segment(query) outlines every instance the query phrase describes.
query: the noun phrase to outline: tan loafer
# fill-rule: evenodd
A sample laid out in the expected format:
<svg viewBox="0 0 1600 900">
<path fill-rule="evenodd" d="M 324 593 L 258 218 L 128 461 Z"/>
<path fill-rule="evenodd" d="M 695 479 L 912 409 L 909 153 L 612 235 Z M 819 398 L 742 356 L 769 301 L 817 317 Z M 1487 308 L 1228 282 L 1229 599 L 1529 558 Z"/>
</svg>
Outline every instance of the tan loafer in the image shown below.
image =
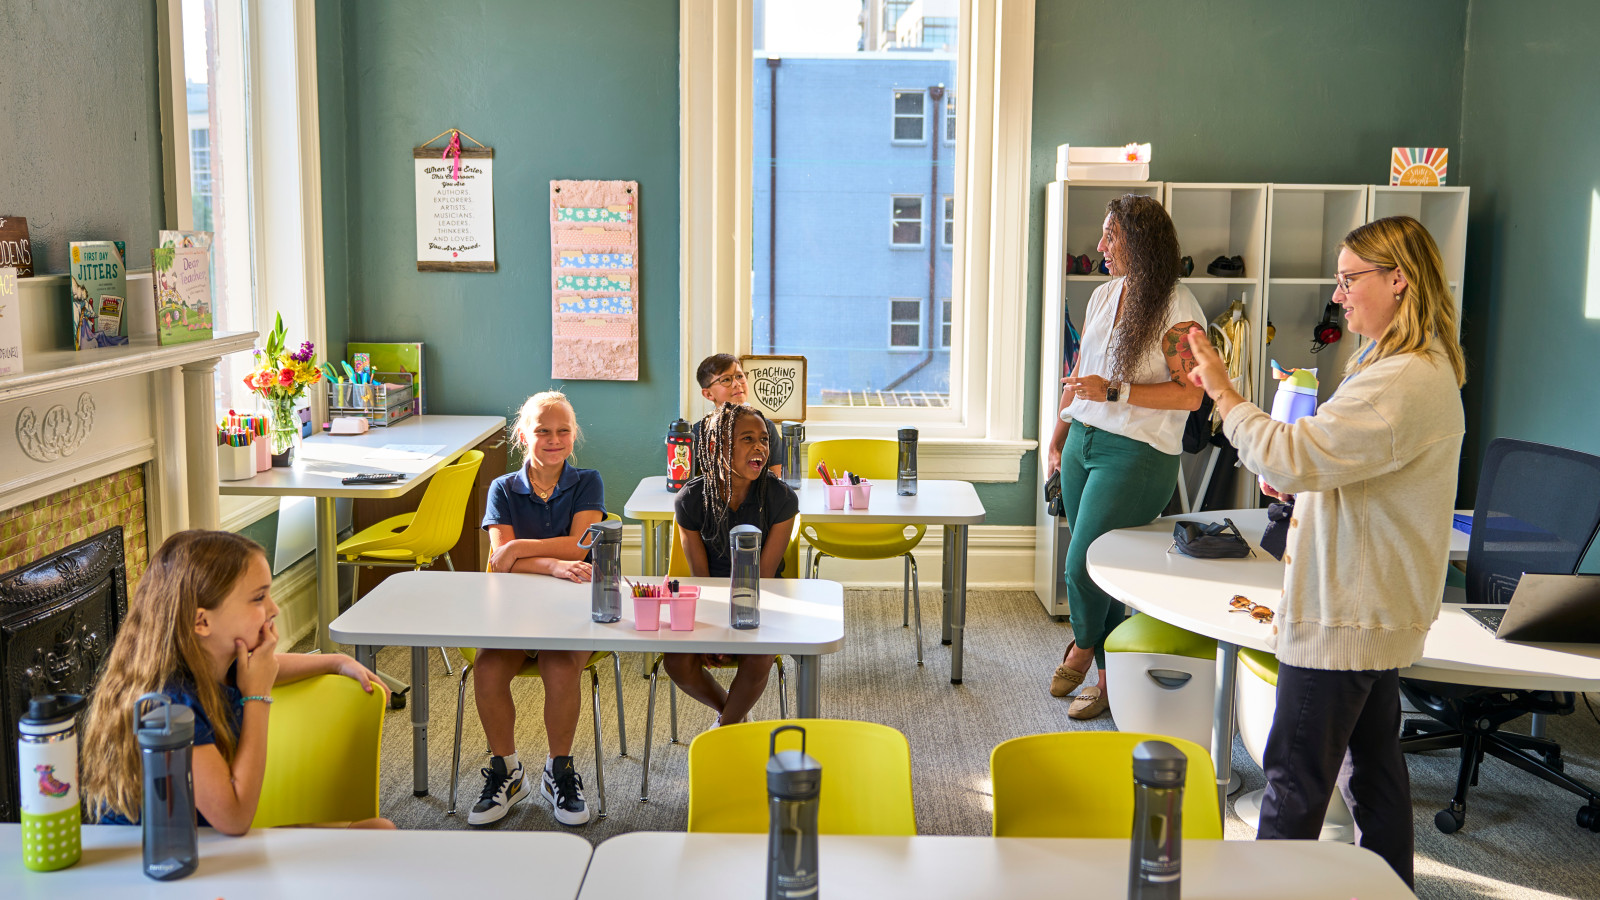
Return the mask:
<svg viewBox="0 0 1600 900">
<path fill-rule="evenodd" d="M 1096 718 L 1105 713 L 1109 707 L 1109 703 L 1103 691 L 1095 684 L 1083 689 L 1073 701 L 1069 707 L 1068 714 L 1070 718 L 1077 720 L 1087 720 Z"/>
<path fill-rule="evenodd" d="M 1053 697 L 1062 698 L 1067 696 L 1083 682 L 1086 673 L 1069 668 L 1066 663 L 1062 663 L 1055 669 L 1050 681 L 1050 692 Z"/>
</svg>

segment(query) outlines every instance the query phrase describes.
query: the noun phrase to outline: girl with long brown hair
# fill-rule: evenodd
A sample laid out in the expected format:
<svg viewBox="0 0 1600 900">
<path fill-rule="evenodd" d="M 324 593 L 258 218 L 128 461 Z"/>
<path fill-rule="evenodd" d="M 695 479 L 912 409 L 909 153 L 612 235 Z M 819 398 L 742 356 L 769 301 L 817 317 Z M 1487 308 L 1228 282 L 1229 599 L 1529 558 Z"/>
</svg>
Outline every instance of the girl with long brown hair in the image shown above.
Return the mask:
<svg viewBox="0 0 1600 900">
<path fill-rule="evenodd" d="M 276 605 L 270 597 L 271 573 L 263 548 L 247 538 L 229 532 L 192 530 L 171 535 L 156 551 L 130 602 L 127 615 L 96 684 L 87 719 L 82 755 L 82 788 L 90 818 L 106 823 L 136 824 L 142 809 L 141 759 L 133 732 L 132 705 L 140 695 L 157 691 L 194 710 L 193 782 L 199 822 L 231 835 L 245 834 L 255 815 L 264 778 L 272 687 L 319 674 L 338 673 L 357 679 L 368 692 L 383 688 L 375 675 L 345 654 L 277 654 Z M 385 819 L 354 823 L 358 827 L 394 827 Z"/>
<path fill-rule="evenodd" d="M 1095 291 L 1089 301 L 1078 366 L 1063 382 L 1060 415 L 1048 452 L 1049 469 L 1059 471 L 1062 502 L 1071 533 L 1064 565 L 1073 638 L 1051 678 L 1051 694 L 1062 698 L 1082 684 L 1091 662 L 1099 668 L 1099 684 L 1083 688 L 1067 712 L 1074 719 L 1099 717 L 1108 707 L 1103 640 L 1123 620 L 1125 609 L 1095 584 L 1087 573 L 1086 554 L 1093 541 L 1109 530 L 1145 524 L 1161 513 L 1173 494 L 1178 474 L 1182 432 L 1189 411 L 1199 408 L 1204 394 L 1185 377 L 1193 364 L 1179 339 L 1204 318 L 1199 305 L 1189 289 L 1178 282 L 1181 261 L 1175 229 L 1164 207 L 1151 197 L 1129 194 L 1109 202 L 1099 248 L 1113 278 Z"/>
</svg>

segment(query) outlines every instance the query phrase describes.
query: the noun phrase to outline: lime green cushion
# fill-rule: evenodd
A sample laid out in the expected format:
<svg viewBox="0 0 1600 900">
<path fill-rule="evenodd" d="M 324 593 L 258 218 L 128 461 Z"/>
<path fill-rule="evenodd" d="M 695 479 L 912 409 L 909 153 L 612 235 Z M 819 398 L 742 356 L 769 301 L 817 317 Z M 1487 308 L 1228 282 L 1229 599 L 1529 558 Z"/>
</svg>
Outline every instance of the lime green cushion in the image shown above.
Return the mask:
<svg viewBox="0 0 1600 900">
<path fill-rule="evenodd" d="M 1147 615 L 1137 614 L 1121 624 L 1106 637 L 1103 648 L 1107 652 L 1134 652 L 1164 654 L 1202 659 L 1214 659 L 1216 655 L 1216 640 L 1184 630 Z"/>
<path fill-rule="evenodd" d="M 1258 677 L 1270 685 L 1276 687 L 1278 674 L 1278 662 L 1273 654 L 1246 648 L 1241 648 L 1239 652 L 1239 661 Z"/>
</svg>

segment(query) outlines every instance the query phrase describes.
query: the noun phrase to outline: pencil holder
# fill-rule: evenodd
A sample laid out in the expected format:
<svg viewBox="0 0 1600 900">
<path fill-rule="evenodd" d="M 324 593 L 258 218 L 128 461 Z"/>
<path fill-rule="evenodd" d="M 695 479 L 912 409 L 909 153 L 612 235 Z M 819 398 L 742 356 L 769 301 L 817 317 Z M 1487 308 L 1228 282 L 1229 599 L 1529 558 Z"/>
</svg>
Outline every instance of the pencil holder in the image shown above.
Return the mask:
<svg viewBox="0 0 1600 900">
<path fill-rule="evenodd" d="M 846 480 L 825 486 L 826 498 L 826 508 L 830 510 L 841 510 L 845 508 L 847 496 L 852 486 Z"/>
<path fill-rule="evenodd" d="M 660 626 L 660 616 L 664 598 L 656 597 L 634 597 L 635 626 L 636 630 L 649 631 L 658 631 Z"/>
<path fill-rule="evenodd" d="M 872 484 L 868 479 L 862 479 L 859 484 L 853 484 L 849 486 L 849 507 L 854 510 L 864 510 L 868 508 Z"/>
<path fill-rule="evenodd" d="M 669 601 L 670 623 L 670 630 L 677 631 L 694 630 L 695 624 L 696 602 L 700 593 L 699 586 L 682 586 L 678 593 L 670 595 Z"/>
<path fill-rule="evenodd" d="M 220 444 L 217 448 L 218 468 L 218 478 L 223 481 L 234 481 L 252 478 L 256 473 L 254 448 L 249 445 L 238 447 Z"/>
<path fill-rule="evenodd" d="M 269 436 L 259 435 L 253 439 L 254 467 L 256 472 L 264 472 L 272 467 Z"/>
</svg>

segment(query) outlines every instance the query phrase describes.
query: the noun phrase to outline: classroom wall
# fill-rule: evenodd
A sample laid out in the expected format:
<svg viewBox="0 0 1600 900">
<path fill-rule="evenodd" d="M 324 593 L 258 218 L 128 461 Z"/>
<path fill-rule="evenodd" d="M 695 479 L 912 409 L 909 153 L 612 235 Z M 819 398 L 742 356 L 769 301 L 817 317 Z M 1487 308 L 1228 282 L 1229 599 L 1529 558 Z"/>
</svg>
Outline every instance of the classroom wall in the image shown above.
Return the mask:
<svg viewBox="0 0 1600 900">
<path fill-rule="evenodd" d="M 1600 44 L 1600 7 L 1587 0 L 1543 0 L 1519 4 L 1472 3 L 1466 53 L 1462 133 L 1465 174 L 1472 189 L 1465 302 L 1469 375 L 1467 391 L 1469 479 L 1476 482 L 1476 461 L 1491 438 L 1507 435 L 1600 454 L 1600 428 L 1592 368 L 1600 342 L 1600 167 L 1595 153 L 1600 144 L 1600 69 L 1594 61 L 1594 47 Z"/>
<path fill-rule="evenodd" d="M 318 5 L 319 83 L 322 127 L 330 350 L 343 353 L 339 339 L 384 341 L 425 340 L 430 413 L 513 415 L 526 396 L 557 387 L 571 396 L 586 438 L 577 463 L 603 471 L 609 508 L 619 510 L 639 478 L 663 471 L 665 425 L 677 415 L 679 246 L 678 5 L 658 0 L 593 0 L 583 3 L 488 0 L 473 4 L 402 0 L 380 3 L 325 0 Z M 640 182 L 641 353 L 638 382 L 566 381 L 551 379 L 548 183 L 554 179 L 626 179 Z M 449 126 L 458 128 L 494 148 L 497 273 L 417 273 L 412 149 Z"/>
<path fill-rule="evenodd" d="M 148 268 L 150 249 L 164 218 L 156 48 L 156 5 L 155 1 L 106 3 L 101 0 L 55 0 L 49 3 L 0 2 L 0 62 L 6 73 L 0 92 L 0 147 L 5 148 L 0 173 L 0 216 L 27 217 L 36 275 L 67 272 L 70 240 L 125 240 L 130 268 Z"/>
</svg>

